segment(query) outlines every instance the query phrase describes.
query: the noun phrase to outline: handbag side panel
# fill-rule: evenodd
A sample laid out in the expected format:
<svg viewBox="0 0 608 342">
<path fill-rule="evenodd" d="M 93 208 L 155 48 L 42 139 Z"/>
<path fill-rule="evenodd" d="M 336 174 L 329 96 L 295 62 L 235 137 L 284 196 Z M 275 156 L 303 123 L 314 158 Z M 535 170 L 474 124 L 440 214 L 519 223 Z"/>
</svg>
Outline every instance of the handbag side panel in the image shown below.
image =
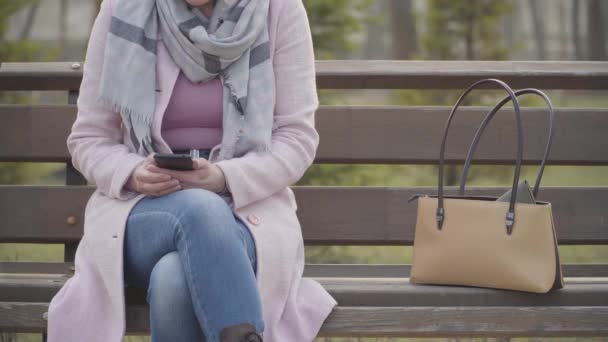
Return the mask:
<svg viewBox="0 0 608 342">
<path fill-rule="evenodd" d="M 515 222 L 511 236 L 506 232 L 505 219 L 509 203 L 465 198 L 444 198 L 445 218 L 441 231 L 437 227 L 435 216 L 438 200 L 433 197 L 420 197 L 418 201 L 417 217 L 414 240 L 413 263 L 410 278 L 412 283 L 428 284 L 464 285 L 545 293 L 549 291 L 554 283 L 558 266 L 555 253 L 556 243 L 552 222 L 551 205 L 527 204 L 517 203 L 515 210 Z"/>
</svg>

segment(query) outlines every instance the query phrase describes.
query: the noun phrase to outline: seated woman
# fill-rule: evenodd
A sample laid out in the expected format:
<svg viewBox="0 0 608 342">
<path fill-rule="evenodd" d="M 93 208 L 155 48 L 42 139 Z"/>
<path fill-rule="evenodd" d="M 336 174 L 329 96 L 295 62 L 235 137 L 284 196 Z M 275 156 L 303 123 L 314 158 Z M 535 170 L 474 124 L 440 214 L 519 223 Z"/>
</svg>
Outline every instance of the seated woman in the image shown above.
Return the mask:
<svg viewBox="0 0 608 342">
<path fill-rule="evenodd" d="M 265 342 L 309 342 L 315 338 L 323 322 L 338 302 L 315 280 L 303 277 L 304 249 L 294 193 L 288 186 L 296 182 L 313 162 L 320 137 L 314 126 L 314 115 L 318 106 L 312 40 L 306 12 L 301 0 L 194 0 L 163 1 L 145 0 L 104 0 L 91 33 L 78 102 L 78 114 L 67 142 L 74 167 L 97 186 L 85 209 L 84 235 L 76 252 L 75 273 L 52 299 L 48 314 L 48 342 L 121 342 L 126 332 L 129 305 L 125 302 L 125 286 L 147 290 L 152 341 Z M 154 161 L 154 153 L 192 153 L 194 170 L 182 171 L 159 168 Z"/>
</svg>

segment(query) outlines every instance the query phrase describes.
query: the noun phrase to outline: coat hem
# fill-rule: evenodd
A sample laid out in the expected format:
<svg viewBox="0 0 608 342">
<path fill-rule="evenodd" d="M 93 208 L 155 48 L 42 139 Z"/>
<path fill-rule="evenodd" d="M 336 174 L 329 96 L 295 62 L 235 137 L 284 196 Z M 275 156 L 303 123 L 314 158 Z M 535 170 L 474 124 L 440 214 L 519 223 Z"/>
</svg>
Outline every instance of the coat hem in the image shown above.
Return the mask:
<svg viewBox="0 0 608 342">
<path fill-rule="evenodd" d="M 324 307 L 320 312 L 322 315 L 323 319 L 319 321 L 313 329 L 314 334 L 313 335 L 313 339 L 310 341 L 313 342 L 316 337 L 318 337 L 318 336 L 323 325 L 331 314 L 334 308 L 338 306 L 338 303 L 334 301 L 334 303 Z"/>
</svg>

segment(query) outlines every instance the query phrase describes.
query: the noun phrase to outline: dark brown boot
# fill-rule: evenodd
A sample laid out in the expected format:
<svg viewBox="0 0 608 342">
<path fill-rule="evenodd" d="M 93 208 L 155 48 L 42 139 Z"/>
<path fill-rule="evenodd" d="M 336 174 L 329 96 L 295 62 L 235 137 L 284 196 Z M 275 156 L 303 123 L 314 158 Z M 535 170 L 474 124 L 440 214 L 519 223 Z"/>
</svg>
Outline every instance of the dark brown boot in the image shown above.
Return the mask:
<svg viewBox="0 0 608 342">
<path fill-rule="evenodd" d="M 221 331 L 220 336 L 220 342 L 263 342 L 262 336 L 258 333 L 253 325 L 249 323 L 243 323 L 239 324 L 226 327 Z"/>
</svg>

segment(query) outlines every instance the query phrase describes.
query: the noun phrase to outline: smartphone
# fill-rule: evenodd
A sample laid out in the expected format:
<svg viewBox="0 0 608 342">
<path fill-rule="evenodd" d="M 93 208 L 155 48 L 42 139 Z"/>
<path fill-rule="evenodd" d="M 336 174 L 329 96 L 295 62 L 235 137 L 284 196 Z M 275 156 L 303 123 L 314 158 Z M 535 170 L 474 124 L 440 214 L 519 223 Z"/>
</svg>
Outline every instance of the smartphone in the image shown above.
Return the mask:
<svg viewBox="0 0 608 342">
<path fill-rule="evenodd" d="M 193 162 L 192 157 L 188 154 L 183 154 L 161 153 L 154 154 L 154 159 L 157 166 L 163 168 L 175 170 L 193 170 Z"/>
</svg>

